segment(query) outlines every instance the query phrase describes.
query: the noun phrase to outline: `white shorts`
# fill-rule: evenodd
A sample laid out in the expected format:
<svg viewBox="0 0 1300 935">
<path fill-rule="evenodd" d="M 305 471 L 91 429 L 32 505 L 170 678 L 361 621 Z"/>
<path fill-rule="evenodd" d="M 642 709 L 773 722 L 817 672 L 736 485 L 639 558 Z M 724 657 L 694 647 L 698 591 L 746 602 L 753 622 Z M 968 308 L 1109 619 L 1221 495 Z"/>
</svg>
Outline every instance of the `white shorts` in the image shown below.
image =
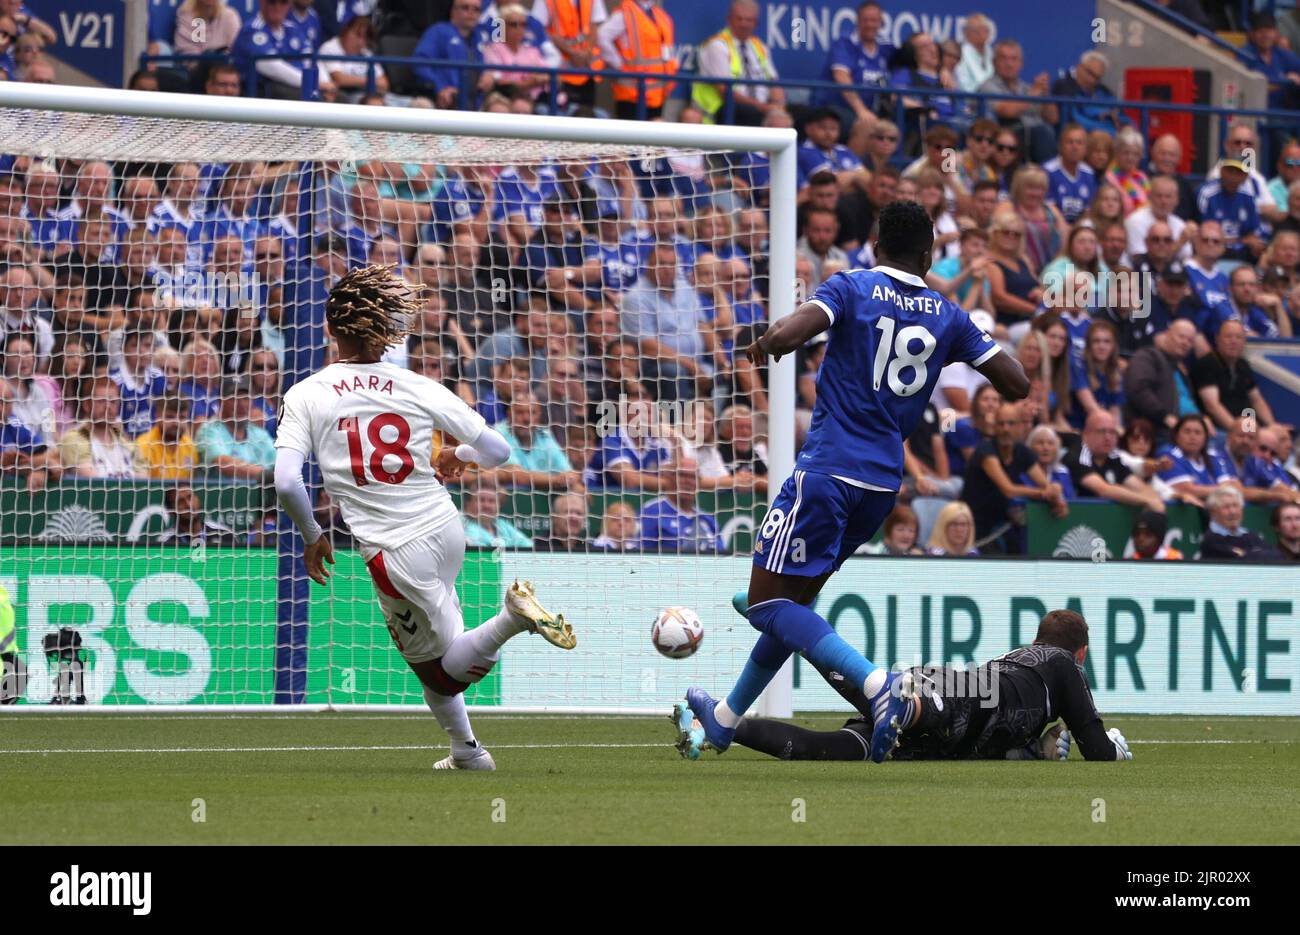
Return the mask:
<svg viewBox="0 0 1300 935">
<path fill-rule="evenodd" d="M 360 551 L 375 584 L 377 597 L 389 631 L 398 650 L 408 662 L 423 662 L 443 657 L 451 643 L 464 632 L 463 618 L 455 584 L 464 560 L 465 542 L 463 527 L 458 517 L 429 535 L 419 537 L 391 550 L 362 546 Z"/>
</svg>

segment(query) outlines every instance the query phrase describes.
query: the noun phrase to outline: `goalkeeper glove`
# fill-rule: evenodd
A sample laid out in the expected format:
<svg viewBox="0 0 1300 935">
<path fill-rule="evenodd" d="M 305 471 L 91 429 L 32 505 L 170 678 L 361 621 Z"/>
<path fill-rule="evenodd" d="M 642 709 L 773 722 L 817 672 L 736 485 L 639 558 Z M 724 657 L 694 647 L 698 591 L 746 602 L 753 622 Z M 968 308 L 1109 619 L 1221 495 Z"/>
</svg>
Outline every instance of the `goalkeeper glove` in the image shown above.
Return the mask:
<svg viewBox="0 0 1300 935">
<path fill-rule="evenodd" d="M 1112 728 L 1107 731 L 1107 736 L 1114 744 L 1117 751 L 1117 755 L 1116 759 L 1122 761 L 1130 761 L 1134 758 L 1126 740 L 1118 728 Z"/>
<path fill-rule="evenodd" d="M 1060 761 L 1064 761 L 1068 759 L 1071 748 L 1071 738 L 1068 730 L 1061 728 L 1055 739 L 1054 758 Z M 1053 752 L 1049 748 L 1049 753 Z"/>
<path fill-rule="evenodd" d="M 1069 734 L 1062 724 L 1058 722 L 1042 734 L 1040 738 L 1029 746 L 1034 749 L 1035 758 L 1051 761 L 1063 761 L 1068 758 L 1071 742 Z"/>
</svg>

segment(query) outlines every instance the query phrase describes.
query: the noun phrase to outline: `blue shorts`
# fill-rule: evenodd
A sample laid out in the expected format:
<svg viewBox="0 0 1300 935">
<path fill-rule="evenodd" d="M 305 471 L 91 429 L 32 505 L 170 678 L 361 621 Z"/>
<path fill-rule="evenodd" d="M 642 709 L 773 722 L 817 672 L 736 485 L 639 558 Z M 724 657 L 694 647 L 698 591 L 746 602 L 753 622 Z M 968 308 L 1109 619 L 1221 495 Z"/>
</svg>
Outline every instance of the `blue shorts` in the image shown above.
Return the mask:
<svg viewBox="0 0 1300 935">
<path fill-rule="evenodd" d="M 797 470 L 786 481 L 764 519 L 755 543 L 753 564 L 775 573 L 811 578 L 839 568 L 844 560 L 872 538 L 894 506 L 897 493 L 863 489 L 826 474 Z"/>
</svg>

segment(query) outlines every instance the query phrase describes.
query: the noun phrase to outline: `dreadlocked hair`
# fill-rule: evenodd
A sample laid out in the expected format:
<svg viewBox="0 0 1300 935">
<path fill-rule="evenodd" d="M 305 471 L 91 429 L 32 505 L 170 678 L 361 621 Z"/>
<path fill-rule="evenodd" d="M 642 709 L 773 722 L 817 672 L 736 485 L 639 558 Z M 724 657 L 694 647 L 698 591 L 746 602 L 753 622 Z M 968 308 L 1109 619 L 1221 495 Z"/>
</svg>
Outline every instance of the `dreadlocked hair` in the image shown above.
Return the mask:
<svg viewBox="0 0 1300 935">
<path fill-rule="evenodd" d="M 374 348 L 385 348 L 402 340 L 409 334 L 420 305 L 409 284 L 393 274 L 394 264 L 368 266 L 350 271 L 331 289 L 326 306 L 326 320 L 335 334 Z"/>
</svg>

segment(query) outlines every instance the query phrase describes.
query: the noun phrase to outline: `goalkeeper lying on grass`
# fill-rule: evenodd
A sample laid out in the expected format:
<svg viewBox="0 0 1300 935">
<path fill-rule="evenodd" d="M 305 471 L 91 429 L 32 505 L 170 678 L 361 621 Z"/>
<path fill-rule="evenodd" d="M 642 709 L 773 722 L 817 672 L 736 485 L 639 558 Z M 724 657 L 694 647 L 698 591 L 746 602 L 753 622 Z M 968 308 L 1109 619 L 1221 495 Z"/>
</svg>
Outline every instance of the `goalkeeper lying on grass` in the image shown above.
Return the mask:
<svg viewBox="0 0 1300 935">
<path fill-rule="evenodd" d="M 943 667 L 917 667 L 910 670 L 910 678 L 895 680 L 913 701 L 898 736 L 893 759 L 1066 759 L 1073 739 L 1087 760 L 1132 760 L 1127 743 L 1117 728 L 1105 731 L 1081 667 L 1088 647 L 1088 627 L 1082 616 L 1070 610 L 1054 610 L 1042 619 L 1033 645 L 1014 650 L 970 672 Z M 868 760 L 873 730 L 872 705 L 860 688 L 833 671 L 821 674 L 861 713 L 836 731 L 817 732 L 775 720 L 744 718 L 736 728 L 735 743 L 779 758 L 793 760 Z M 696 759 L 707 744 L 690 708 L 679 702 L 671 716 L 678 728 L 677 750 L 687 759 Z M 1059 719 L 1065 723 L 1048 731 L 1044 729 Z"/>
</svg>

